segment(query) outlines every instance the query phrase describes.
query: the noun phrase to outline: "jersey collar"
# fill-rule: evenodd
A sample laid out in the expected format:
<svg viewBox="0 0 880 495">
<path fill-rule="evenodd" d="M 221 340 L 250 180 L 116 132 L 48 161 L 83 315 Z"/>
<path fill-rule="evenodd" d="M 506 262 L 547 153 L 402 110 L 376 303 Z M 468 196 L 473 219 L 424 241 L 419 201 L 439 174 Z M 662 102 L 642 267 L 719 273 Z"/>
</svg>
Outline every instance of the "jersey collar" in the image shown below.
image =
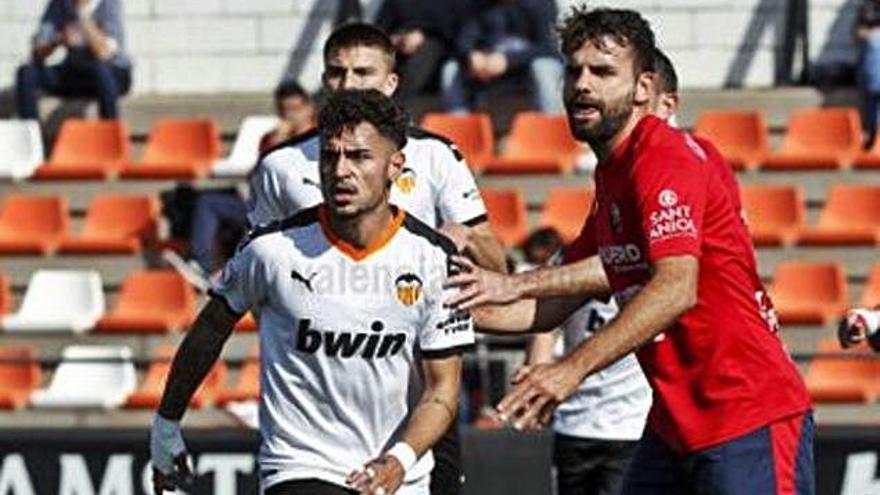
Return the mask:
<svg viewBox="0 0 880 495">
<path fill-rule="evenodd" d="M 394 236 L 400 228 L 403 223 L 405 216 L 405 212 L 400 208 L 392 206 L 395 212 L 391 222 L 387 228 L 377 240 L 370 245 L 363 248 L 356 247 L 341 238 L 333 231 L 329 221 L 329 216 L 326 205 L 322 204 L 319 208 L 318 213 L 319 224 L 323 233 L 330 243 L 344 254 L 355 261 L 360 261 L 383 248 Z"/>
</svg>

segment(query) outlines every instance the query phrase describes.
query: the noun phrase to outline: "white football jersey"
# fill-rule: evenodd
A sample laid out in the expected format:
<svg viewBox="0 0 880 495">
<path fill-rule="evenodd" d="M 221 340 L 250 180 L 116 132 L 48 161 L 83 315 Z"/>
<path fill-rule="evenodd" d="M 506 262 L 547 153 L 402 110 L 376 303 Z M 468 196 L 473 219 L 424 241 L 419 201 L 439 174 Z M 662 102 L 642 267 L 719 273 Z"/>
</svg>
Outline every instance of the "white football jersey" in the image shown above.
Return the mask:
<svg viewBox="0 0 880 495">
<path fill-rule="evenodd" d="M 450 241 L 398 208 L 392 226 L 374 246 L 361 250 L 342 241 L 329 228 L 324 205 L 306 210 L 289 219 L 256 229 L 225 268 L 211 291 L 237 313 L 258 308 L 261 357 L 260 427 L 262 439 L 259 455 L 262 489 L 285 480 L 316 478 L 345 487 L 345 477 L 399 441 L 418 397 L 413 384 L 420 360 L 460 353 L 475 342 L 470 314 L 445 308 L 442 284 L 449 274 L 449 256 L 455 249 Z M 431 454 L 425 455 L 406 477 L 410 481 L 426 476 L 434 465 Z"/>
<path fill-rule="evenodd" d="M 400 176 L 392 187 L 390 200 L 426 224 L 435 228 L 447 222 L 459 223 L 472 225 L 486 220 L 486 210 L 472 173 L 454 145 L 444 138 L 412 126 L 408 131 L 406 144 L 403 150 L 406 161 Z M 320 186 L 319 160 L 320 150 L 320 132 L 315 130 L 277 148 L 262 157 L 250 178 L 251 204 L 248 219 L 252 226 L 262 225 L 291 216 L 302 210 L 323 202 Z"/>
<path fill-rule="evenodd" d="M 584 380 L 574 394 L 557 408 L 554 421 L 554 430 L 559 433 L 575 437 L 608 440 L 637 440 L 641 438 L 652 400 L 652 392 L 634 354 L 628 355 Z M 599 330 L 618 315 L 617 303 L 612 299 L 607 302 L 592 300 L 586 303 L 568 318 L 562 326 L 564 347 L 566 354 Z"/>
</svg>

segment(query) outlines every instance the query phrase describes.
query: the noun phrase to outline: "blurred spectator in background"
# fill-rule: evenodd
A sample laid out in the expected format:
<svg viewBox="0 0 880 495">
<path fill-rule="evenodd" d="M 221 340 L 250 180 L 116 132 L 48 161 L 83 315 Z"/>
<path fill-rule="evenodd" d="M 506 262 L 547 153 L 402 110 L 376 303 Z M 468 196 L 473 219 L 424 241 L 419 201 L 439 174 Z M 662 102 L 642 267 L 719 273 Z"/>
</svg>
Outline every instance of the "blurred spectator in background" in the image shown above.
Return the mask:
<svg viewBox="0 0 880 495">
<path fill-rule="evenodd" d="M 315 106 L 309 94 L 296 81 L 286 80 L 280 83 L 274 92 L 274 98 L 276 113 L 280 120 L 278 127 L 264 135 L 260 142 L 259 149 L 261 154 L 273 147 L 287 140 L 298 136 L 315 127 L 316 123 L 316 113 Z"/>
<path fill-rule="evenodd" d="M 864 148 L 869 148 L 873 145 L 877 129 L 878 105 L 880 101 L 880 0 L 862 0 L 859 10 L 855 28 L 855 36 L 860 48 L 858 76 L 863 127 L 865 133 Z"/>
<path fill-rule="evenodd" d="M 98 99 L 100 117 L 109 119 L 118 117 L 117 99 L 128 92 L 131 82 L 131 63 L 125 52 L 125 43 L 121 0 L 50 0 L 42 17 L 37 31 L 32 40 L 32 60 L 18 69 L 16 81 L 16 99 L 18 113 L 21 118 L 38 119 L 37 99 L 42 92 L 59 97 L 89 97 Z M 61 47 L 67 49 L 63 61 L 55 65 L 46 65 L 46 59 Z"/>
<path fill-rule="evenodd" d="M 473 7 L 475 0 L 448 0 L 444 2 L 429 0 L 385 0 L 376 18 L 376 24 L 390 35 L 398 55 L 398 66 L 402 81 L 398 96 L 407 104 L 411 103 L 412 99 L 431 87 L 435 80 L 441 65 L 451 55 L 457 33 L 464 19 L 470 18 L 476 12 Z"/>
<path fill-rule="evenodd" d="M 850 310 L 840 321 L 838 329 L 838 336 L 841 346 L 845 349 L 866 342 L 875 352 L 880 352 L 880 306 L 871 309 L 867 308 L 859 308 Z"/>
<path fill-rule="evenodd" d="M 546 265 L 550 260 L 563 246 L 562 238 L 556 229 L 552 227 L 544 227 L 534 230 L 523 243 L 523 247 L 524 261 L 517 266 L 517 271 L 524 271 Z"/>
<path fill-rule="evenodd" d="M 442 71 L 443 101 L 444 109 L 449 112 L 468 112 L 474 110 L 476 97 L 488 85 L 507 76 L 527 73 L 533 83 L 534 109 L 550 113 L 562 112 L 560 93 L 563 71 L 563 66 L 556 47 L 553 28 L 559 11 L 554 0 L 497 0 L 479 14 L 466 20 L 457 38 L 455 46 L 457 57 L 445 64 Z"/>
</svg>

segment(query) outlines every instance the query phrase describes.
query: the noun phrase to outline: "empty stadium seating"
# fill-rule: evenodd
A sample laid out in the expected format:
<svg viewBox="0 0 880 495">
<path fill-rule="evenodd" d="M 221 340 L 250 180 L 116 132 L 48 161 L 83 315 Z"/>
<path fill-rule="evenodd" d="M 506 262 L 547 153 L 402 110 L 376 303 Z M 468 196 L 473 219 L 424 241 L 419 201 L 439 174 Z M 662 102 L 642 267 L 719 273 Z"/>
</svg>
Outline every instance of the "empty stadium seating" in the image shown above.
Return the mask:
<svg viewBox="0 0 880 495">
<path fill-rule="evenodd" d="M 176 346 L 162 346 L 153 353 L 154 361 L 150 364 L 143 382 L 137 390 L 127 398 L 124 407 L 134 409 L 154 409 L 158 407 L 176 350 Z M 225 382 L 227 371 L 224 361 L 218 361 L 208 374 L 190 401 L 190 407 L 200 408 L 211 404 L 215 401 L 215 397 Z"/>
<path fill-rule="evenodd" d="M 110 312 L 98 321 L 95 330 L 104 333 L 127 333 L 138 334 L 165 333 L 183 330 L 191 324 L 196 308 L 196 297 L 191 286 L 174 270 L 149 270 L 133 272 L 125 278 L 118 299 Z"/>
<path fill-rule="evenodd" d="M 131 155 L 127 124 L 118 120 L 98 120 L 68 119 L 63 123 L 48 162 L 37 169 L 34 178 L 44 180 L 108 179 L 116 175 L 120 167 L 131 159 Z"/>
<path fill-rule="evenodd" d="M 259 374 L 260 370 L 259 351 L 259 347 L 254 347 L 248 360 L 245 361 L 239 371 L 237 380 L 234 386 L 230 387 L 224 387 L 218 391 L 216 401 L 218 405 L 224 405 L 230 402 L 236 402 L 252 400 L 257 400 L 259 395 Z"/>
<path fill-rule="evenodd" d="M 836 169 L 849 167 L 861 152 L 862 134 L 858 111 L 852 108 L 823 108 L 819 109 L 801 109 L 794 112 L 789 120 L 788 127 L 781 149 L 764 160 L 763 168 L 772 170 L 821 169 Z"/>
<path fill-rule="evenodd" d="M 837 263 L 804 262 L 790 261 L 778 264 L 773 275 L 773 282 L 770 290 L 781 324 L 820 325 L 832 323 L 846 310 L 849 298 L 847 282 L 843 268 Z"/>
<path fill-rule="evenodd" d="M 800 243 L 806 245 L 873 245 L 877 243 L 880 232 L 880 186 L 847 185 L 841 184 L 831 186 L 817 225 L 808 227 L 800 234 Z"/>
<path fill-rule="evenodd" d="M 488 188 L 481 188 L 480 192 L 487 208 L 488 217 L 491 227 L 500 241 L 509 248 L 517 246 L 524 240 L 527 234 L 527 225 L 525 199 L 519 190 L 504 190 Z"/>
<path fill-rule="evenodd" d="M 0 207 L 0 254 L 34 254 L 45 255 L 54 252 L 63 236 L 68 232 L 67 202 L 65 198 L 46 196 L 35 196 L 14 194 L 6 197 Z"/>
<path fill-rule="evenodd" d="M 880 306 L 880 263 L 875 263 L 872 268 L 869 275 L 860 298 L 858 306 L 863 307 L 872 308 Z"/>
<path fill-rule="evenodd" d="M 847 358 L 846 354 L 862 353 L 866 354 L 870 352 L 870 348 L 866 345 L 857 346 L 847 351 L 842 350 L 836 340 L 826 339 L 819 343 L 818 352 L 825 354 L 840 354 L 841 358 L 829 357 L 816 357 L 811 362 L 805 378 L 808 390 L 813 400 L 818 403 L 860 402 L 865 403 L 875 402 L 880 394 L 880 360 Z"/>
<path fill-rule="evenodd" d="M 100 274 L 93 270 L 39 270 L 32 276 L 18 312 L 2 317 L 2 328 L 7 332 L 61 332 L 82 333 L 92 329 L 105 310 L 104 294 Z"/>
<path fill-rule="evenodd" d="M 0 347 L 0 409 L 20 409 L 26 406 L 34 389 L 42 385 L 43 377 L 42 371 L 36 360 L 36 355 L 30 348 L 12 347 Z"/>
<path fill-rule="evenodd" d="M 540 222 L 542 226 L 553 227 L 558 231 L 566 243 L 573 241 L 579 233 L 591 209 L 594 195 L 593 189 L 586 187 L 555 187 L 550 192 L 545 200 Z"/>
<path fill-rule="evenodd" d="M 695 132 L 710 139 L 717 147 L 727 161 L 736 169 L 741 170 L 746 169 L 751 170 L 755 169 L 764 162 L 769 153 L 768 132 L 766 120 L 763 113 L 759 111 L 708 111 L 701 114 L 695 126 Z"/>
<path fill-rule="evenodd" d="M 271 115 L 256 115 L 246 117 L 242 122 L 229 156 L 219 161 L 213 169 L 212 174 L 218 177 L 228 177 L 245 176 L 256 163 L 259 156 L 259 145 L 263 136 L 277 126 L 279 121 L 278 117 Z"/>
<path fill-rule="evenodd" d="M 566 117 L 562 115 L 549 115 L 538 112 L 522 112 L 515 116 L 503 150 L 500 155 L 489 160 L 484 168 L 484 173 L 499 174 L 545 173 L 565 173 L 571 171 L 584 150 L 582 145 L 571 135 Z"/>
<path fill-rule="evenodd" d="M 4 315 L 11 311 L 13 304 L 13 296 L 11 290 L 9 278 L 1 274 L 0 275 L 0 315 Z"/>
<path fill-rule="evenodd" d="M 136 388 L 137 383 L 136 370 L 131 361 L 133 354 L 131 348 L 124 346 L 87 346 L 73 345 L 64 349 L 62 362 L 55 371 L 47 388 L 35 391 L 31 397 L 31 404 L 38 408 L 67 408 L 71 407 L 112 409 L 121 406 Z"/>
<path fill-rule="evenodd" d="M 218 128 L 213 121 L 205 119 L 162 119 L 154 123 L 150 131 L 145 151 L 140 161 L 123 166 L 120 176 L 129 179 L 193 179 L 207 177 L 220 155 L 221 146 Z"/>
<path fill-rule="evenodd" d="M 489 115 L 482 113 L 460 114 L 428 113 L 423 117 L 422 125 L 425 129 L 445 137 L 454 142 L 465 158 L 470 167 L 476 171 L 481 171 L 486 163 L 491 159 L 495 148 L 495 141 L 491 121 Z"/>
<path fill-rule="evenodd" d="M 777 246 L 794 244 L 804 226 L 806 215 L 806 207 L 802 188 L 793 186 L 752 185 L 741 187 L 741 194 L 742 202 L 753 241 L 758 246 Z"/>
<path fill-rule="evenodd" d="M 23 179 L 30 177 L 45 158 L 42 137 L 38 121 L 29 120 L 0 120 L 0 178 Z"/>
<path fill-rule="evenodd" d="M 88 209 L 82 231 L 78 236 L 67 236 L 60 242 L 59 253 L 133 254 L 139 252 L 143 244 L 156 239 L 159 216 L 159 205 L 155 198 L 147 196 L 107 194 L 99 194 L 94 197 Z"/>
<path fill-rule="evenodd" d="M 234 329 L 237 332 L 256 332 L 258 328 L 257 322 L 252 313 L 248 312 L 238 321 Z"/>
</svg>

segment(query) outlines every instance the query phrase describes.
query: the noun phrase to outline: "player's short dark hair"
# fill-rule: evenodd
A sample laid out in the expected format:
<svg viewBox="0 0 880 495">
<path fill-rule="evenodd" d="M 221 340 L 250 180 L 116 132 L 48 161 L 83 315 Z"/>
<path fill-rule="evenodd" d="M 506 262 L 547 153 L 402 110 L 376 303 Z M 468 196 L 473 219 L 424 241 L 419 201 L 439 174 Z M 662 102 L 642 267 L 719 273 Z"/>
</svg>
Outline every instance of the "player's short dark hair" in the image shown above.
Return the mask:
<svg viewBox="0 0 880 495">
<path fill-rule="evenodd" d="M 274 91 L 274 98 L 277 103 L 284 99 L 291 97 L 299 97 L 309 101 L 311 98 L 309 94 L 300 84 L 295 81 L 290 79 L 287 79 L 280 82 L 276 87 Z"/>
<path fill-rule="evenodd" d="M 654 64 L 655 36 L 648 22 L 637 11 L 626 9 L 600 8 L 590 9 L 584 4 L 573 7 L 563 20 L 560 27 L 561 47 L 563 54 L 570 55 L 581 48 L 586 41 L 598 41 L 607 36 L 622 46 L 632 48 L 634 55 L 636 73 L 640 73 L 653 70 Z"/>
<path fill-rule="evenodd" d="M 392 70 L 396 64 L 395 49 L 390 37 L 385 31 L 375 25 L 363 22 L 349 22 L 338 27 L 331 33 L 324 46 L 323 57 L 326 62 L 333 54 L 340 50 L 358 46 L 377 48 L 385 54 Z"/>
<path fill-rule="evenodd" d="M 667 55 L 661 49 L 655 49 L 654 56 L 654 69 L 657 79 L 657 86 L 660 93 L 677 93 L 679 90 L 678 76 L 673 64 Z"/>
<path fill-rule="evenodd" d="M 406 136 L 409 118 L 405 110 L 392 99 L 375 89 L 359 90 L 341 90 L 330 94 L 319 113 L 319 124 L 323 136 L 337 136 L 346 130 L 351 129 L 363 122 L 368 122 L 376 128 L 379 134 L 394 142 L 400 149 L 406 144 Z"/>
</svg>

